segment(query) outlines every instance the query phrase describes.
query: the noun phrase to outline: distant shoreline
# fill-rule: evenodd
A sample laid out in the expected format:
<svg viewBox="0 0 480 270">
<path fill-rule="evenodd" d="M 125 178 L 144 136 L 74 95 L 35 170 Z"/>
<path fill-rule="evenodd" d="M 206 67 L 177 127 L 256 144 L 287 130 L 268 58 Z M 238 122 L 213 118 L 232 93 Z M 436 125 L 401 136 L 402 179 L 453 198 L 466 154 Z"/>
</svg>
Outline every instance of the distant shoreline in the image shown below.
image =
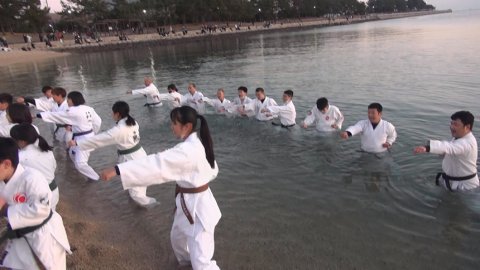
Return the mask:
<svg viewBox="0 0 480 270">
<path fill-rule="evenodd" d="M 23 51 L 20 49 L 26 45 L 22 43 L 11 44 L 12 52 L 0 52 L 0 67 L 7 66 L 18 63 L 26 63 L 44 60 L 67 55 L 70 53 L 85 53 L 99 51 L 118 50 L 148 46 L 156 46 L 177 44 L 211 38 L 212 39 L 224 36 L 242 35 L 278 31 L 286 31 L 294 29 L 306 29 L 353 24 L 374 21 L 440 14 L 453 12 L 450 10 L 441 10 L 437 11 L 425 11 L 398 13 L 393 13 L 371 14 L 364 16 L 355 16 L 348 20 L 344 17 L 338 17 L 334 20 L 330 21 L 323 17 L 305 18 L 300 21 L 284 20 L 271 25 L 269 28 L 264 28 L 262 23 L 248 24 L 242 24 L 241 30 L 229 29 L 225 32 L 218 31 L 213 33 L 201 34 L 200 25 L 187 25 L 188 33 L 184 36 L 178 26 L 176 34 L 163 37 L 156 33 L 152 33 L 136 35 L 128 35 L 129 40 L 121 42 L 117 36 L 102 36 L 103 41 L 98 43 L 84 44 L 74 44 L 73 40 L 65 40 L 63 44 L 57 41 L 52 42 L 54 48 L 46 48 L 44 44 L 37 42 L 36 45 L 37 49 L 30 51 Z M 233 28 L 233 21 L 229 26 Z"/>
</svg>

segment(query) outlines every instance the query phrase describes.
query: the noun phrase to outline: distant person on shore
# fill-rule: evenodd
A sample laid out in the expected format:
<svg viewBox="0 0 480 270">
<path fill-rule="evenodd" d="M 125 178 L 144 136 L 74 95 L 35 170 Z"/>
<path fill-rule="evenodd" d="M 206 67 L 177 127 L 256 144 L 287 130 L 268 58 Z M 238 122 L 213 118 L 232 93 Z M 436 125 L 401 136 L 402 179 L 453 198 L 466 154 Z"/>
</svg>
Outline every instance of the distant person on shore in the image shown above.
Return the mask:
<svg viewBox="0 0 480 270">
<path fill-rule="evenodd" d="M 68 111 L 48 112 L 41 112 L 36 116 L 47 122 L 63 125 L 70 125 L 72 128 L 73 134 L 72 138 L 79 142 L 90 137 L 99 132 L 102 120 L 98 115 L 93 108 L 85 105 L 85 100 L 82 94 L 76 91 L 72 91 L 67 96 L 67 100 L 69 107 Z M 89 151 L 82 150 L 77 147 L 70 147 L 69 151 L 69 155 L 75 166 L 78 171 L 89 179 L 94 181 L 99 180 L 99 176 L 88 163 L 91 150 Z"/>
<path fill-rule="evenodd" d="M 7 48 L 9 47 L 8 44 L 7 40 L 5 36 L 1 36 L 3 37 L 0 37 L 0 43 L 3 47 Z"/>
<path fill-rule="evenodd" d="M 324 97 L 317 99 L 316 105 L 308 113 L 302 124 L 303 129 L 313 124 L 316 124 L 316 130 L 323 132 L 328 132 L 340 130 L 342 126 L 344 120 L 344 116 L 336 106 L 329 104 L 328 100 Z"/>
<path fill-rule="evenodd" d="M 51 111 L 53 107 L 55 104 L 55 102 L 52 97 L 52 93 L 53 87 L 49 86 L 43 86 L 41 90 L 43 94 L 43 97 L 38 98 L 26 97 L 18 97 L 16 100 L 17 103 L 20 103 L 35 107 L 37 110 L 42 111 Z"/>
<path fill-rule="evenodd" d="M 368 120 L 361 120 L 354 125 L 347 128 L 346 131 L 340 133 L 341 138 L 346 139 L 361 133 L 361 149 L 366 152 L 373 153 L 381 153 L 386 151 L 391 148 L 397 137 L 397 134 L 394 126 L 389 122 L 382 119 L 382 114 L 383 108 L 381 104 L 377 103 L 373 103 L 368 106 Z"/>
<path fill-rule="evenodd" d="M 473 189 L 479 187 L 479 181 L 477 173 L 477 156 L 478 154 L 477 141 L 472 132 L 474 121 L 474 117 L 469 111 L 458 111 L 451 116 L 450 129 L 453 140 L 447 141 L 429 140 L 425 146 L 418 146 L 414 148 L 414 153 L 428 153 L 437 154 L 443 156 L 442 168 L 443 172 L 437 174 L 436 181 L 436 185 L 441 185 L 450 191 L 458 190 L 463 191 Z"/>
<path fill-rule="evenodd" d="M 13 103 L 13 96 L 7 93 L 0 93 L 0 126 L 3 126 L 11 124 L 10 123 L 7 117 L 7 110 L 9 106 Z"/>
<path fill-rule="evenodd" d="M 261 110 L 262 113 L 266 113 L 267 116 L 272 115 L 276 116 L 280 119 L 280 124 L 272 122 L 273 125 L 278 125 L 284 128 L 294 127 L 296 123 L 296 111 L 295 107 L 293 103 L 293 94 L 294 94 L 292 90 L 287 90 L 283 92 L 282 98 L 284 103 L 283 105 L 269 106 Z"/>
<path fill-rule="evenodd" d="M 262 112 L 262 109 L 264 109 L 271 106 L 276 106 L 278 105 L 275 100 L 267 96 L 266 97 L 265 91 L 264 89 L 259 87 L 255 91 L 256 99 L 255 99 L 251 102 L 243 106 L 243 110 L 248 114 L 253 114 L 257 120 L 262 121 L 267 121 L 271 120 L 276 117 L 272 114 L 268 115 Z"/>
<path fill-rule="evenodd" d="M 172 122 L 171 126 L 175 137 L 183 141 L 174 147 L 156 154 L 149 155 L 145 158 L 129 161 L 119 164 L 113 168 L 108 168 L 102 172 L 102 179 L 108 180 L 119 174 L 124 188 L 128 188 L 173 182 L 177 182 L 175 196 L 176 209 L 170 236 L 173 249 L 178 262 L 181 267 L 191 265 L 194 270 L 209 269 L 214 270 L 219 268 L 212 258 L 214 253 L 214 230 L 221 217 L 221 213 L 216 201 L 208 184 L 215 179 L 219 170 L 215 159 L 212 140 L 206 119 L 197 113 L 192 107 L 184 106 L 171 110 L 170 117 Z M 201 123 L 197 133 L 197 122 Z"/>
<path fill-rule="evenodd" d="M 197 91 L 196 86 L 194 83 L 189 83 L 188 86 L 188 93 L 183 96 L 182 100 L 181 105 L 185 105 L 189 106 L 193 108 L 200 114 L 204 114 L 205 112 L 205 105 L 203 101 L 203 95 L 201 92 Z"/>
<path fill-rule="evenodd" d="M 138 89 L 134 90 L 129 90 L 128 89 L 127 94 L 138 95 L 144 95 L 147 99 L 146 103 L 143 105 L 146 107 L 157 107 L 162 106 L 159 95 L 161 95 L 160 94 L 157 88 L 153 83 L 153 81 L 151 77 L 144 77 L 144 82 L 145 88 Z"/>
<path fill-rule="evenodd" d="M 112 117 L 115 122 L 116 120 L 116 125 L 109 130 L 88 138 L 79 141 L 73 140 L 69 142 L 69 147 L 76 147 L 81 150 L 86 151 L 91 151 L 110 145 L 117 145 L 118 163 L 122 163 L 131 160 L 146 158 L 147 155 L 140 143 L 139 125 L 129 113 L 129 106 L 126 102 L 118 101 L 112 107 Z M 146 207 L 156 203 L 155 199 L 146 195 L 147 187 L 133 187 L 128 190 L 130 197 L 137 203 L 142 206 Z"/>
<path fill-rule="evenodd" d="M 51 208 L 55 210 L 59 200 L 59 190 L 55 181 L 55 173 L 57 165 L 53 152 L 52 153 L 53 147 L 50 146 L 43 137 L 39 135 L 34 126 L 33 125 L 26 123 L 14 125 L 10 131 L 11 138 L 15 140 L 19 148 L 19 160 L 20 164 L 26 167 L 35 169 L 43 175 L 47 181 L 52 192 Z"/>
<path fill-rule="evenodd" d="M 24 167 L 19 163 L 18 146 L 12 138 L 0 138 L 0 180 L 5 182 L 1 192 L 0 201 L 1 214 L 7 218 L 8 225 L 5 233 L 7 240 L 0 264 L 1 268 L 16 269 L 66 269 L 66 253 L 71 253 L 70 247 L 62 219 L 58 213 L 51 208 L 52 194 L 47 181 L 41 173 L 34 169 Z"/>
<path fill-rule="evenodd" d="M 228 108 L 231 104 L 230 100 L 226 99 L 225 96 L 224 89 L 220 87 L 217 91 L 217 95 L 215 99 L 211 99 L 206 97 L 203 98 L 204 102 L 209 105 L 212 106 L 217 114 L 225 114 L 226 112 L 226 108 Z"/>
</svg>

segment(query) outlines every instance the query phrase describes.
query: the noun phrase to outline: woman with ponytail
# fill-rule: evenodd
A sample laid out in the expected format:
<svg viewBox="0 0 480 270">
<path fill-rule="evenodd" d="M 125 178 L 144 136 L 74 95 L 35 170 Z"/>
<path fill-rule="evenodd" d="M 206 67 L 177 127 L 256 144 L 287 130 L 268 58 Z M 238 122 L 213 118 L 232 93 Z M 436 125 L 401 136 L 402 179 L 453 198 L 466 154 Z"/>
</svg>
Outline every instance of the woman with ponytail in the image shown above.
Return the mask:
<svg viewBox="0 0 480 270">
<path fill-rule="evenodd" d="M 52 199 L 51 206 L 54 211 L 59 200 L 59 190 L 54 178 L 57 165 L 53 152 L 52 153 L 53 148 L 47 143 L 43 137 L 38 134 L 35 128 L 31 124 L 25 123 L 19 124 L 12 127 L 10 131 L 10 136 L 16 141 L 19 148 L 19 163 L 26 167 L 35 169 L 41 173 L 49 183 L 50 188 L 52 192 Z"/>
<path fill-rule="evenodd" d="M 77 141 L 73 140 L 69 142 L 69 146 L 78 148 L 83 151 L 91 151 L 106 146 L 115 144 L 117 146 L 118 160 L 119 163 L 125 162 L 131 160 L 140 159 L 146 157 L 146 153 L 140 144 L 140 138 L 139 127 L 136 121 L 129 114 L 129 105 L 123 101 L 117 101 L 112 108 L 112 117 L 115 122 L 116 120 L 116 125 L 107 131 L 103 132 L 92 137 Z M 142 206 L 150 206 L 156 203 L 156 199 L 146 196 L 146 186 L 142 187 L 135 187 L 128 190 L 131 197 L 134 201 Z"/>
<path fill-rule="evenodd" d="M 175 215 L 171 232 L 171 243 L 175 254 L 180 266 L 191 265 L 195 270 L 204 269 L 220 269 L 212 258 L 214 251 L 214 230 L 221 216 L 221 212 L 209 187 L 209 182 L 215 179 L 218 173 L 218 168 L 214 155 L 212 140 L 206 120 L 192 108 L 187 106 L 182 106 L 172 110 L 170 114 L 171 126 L 174 136 L 183 141 L 174 147 L 159 153 L 150 155 L 145 158 L 126 162 L 105 170 L 101 174 L 102 179 L 108 180 L 119 174 L 124 188 L 143 186 L 173 182 L 177 183 L 175 192 L 176 204 Z M 197 122 L 200 122 L 199 134 L 197 134 Z"/>
</svg>

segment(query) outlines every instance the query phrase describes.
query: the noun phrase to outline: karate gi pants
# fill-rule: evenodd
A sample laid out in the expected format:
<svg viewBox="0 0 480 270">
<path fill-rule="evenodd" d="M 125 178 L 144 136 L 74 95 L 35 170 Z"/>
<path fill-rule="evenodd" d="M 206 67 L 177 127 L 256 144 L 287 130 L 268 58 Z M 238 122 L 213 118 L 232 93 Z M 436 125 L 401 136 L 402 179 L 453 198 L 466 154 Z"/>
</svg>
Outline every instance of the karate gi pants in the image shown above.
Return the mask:
<svg viewBox="0 0 480 270">
<path fill-rule="evenodd" d="M 183 211 L 181 208 L 177 208 L 176 210 L 171 232 L 171 241 L 173 250 L 180 265 L 187 265 L 191 264 L 194 270 L 218 270 L 220 269 L 212 258 L 214 253 L 214 232 L 209 232 L 205 230 L 200 220 L 196 217 L 193 225 L 190 224 Z"/>
</svg>

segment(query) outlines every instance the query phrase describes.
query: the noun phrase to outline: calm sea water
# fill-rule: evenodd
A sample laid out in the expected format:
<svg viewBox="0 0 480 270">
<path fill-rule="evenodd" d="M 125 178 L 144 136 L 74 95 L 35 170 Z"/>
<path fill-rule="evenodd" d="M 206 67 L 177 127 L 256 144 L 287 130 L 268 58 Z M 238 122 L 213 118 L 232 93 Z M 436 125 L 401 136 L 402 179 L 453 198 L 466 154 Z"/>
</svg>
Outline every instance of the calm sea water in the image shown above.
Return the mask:
<svg viewBox="0 0 480 270">
<path fill-rule="evenodd" d="M 112 103 L 119 99 L 129 101 L 134 115 L 141 126 L 142 143 L 148 153 L 160 151 L 177 143 L 170 133 L 167 108 L 149 109 L 143 108 L 144 99 L 125 95 L 125 90 L 142 86 L 143 76 L 154 76 L 158 87 L 164 92 L 168 83 L 176 83 L 184 94 L 188 82 L 194 82 L 206 96 L 213 97 L 218 87 L 225 88 L 227 98 L 234 99 L 238 85 L 247 85 L 252 98 L 255 87 L 265 87 L 267 95 L 280 101 L 283 90 L 294 89 L 298 124 L 319 97 L 324 96 L 344 112 L 346 127 L 366 117 L 367 104 L 379 101 L 384 107 L 384 118 L 396 125 L 398 136 L 390 157 L 382 159 L 357 152 L 360 138 L 341 141 L 337 135 L 321 135 L 313 129 L 279 129 L 268 124 L 246 119 L 230 119 L 215 115 L 207 115 L 214 139 L 216 155 L 220 168 L 219 178 L 211 185 L 224 216 L 217 228 L 215 258 L 223 269 L 477 269 L 480 262 L 480 196 L 478 191 L 460 194 L 446 192 L 434 185 L 434 174 L 441 169 L 441 158 L 433 155 L 412 155 L 413 146 L 425 143 L 428 138 L 449 139 L 449 115 L 458 110 L 468 110 L 479 117 L 480 83 L 480 11 L 472 11 L 335 27 L 259 34 L 200 41 L 179 45 L 76 55 L 49 61 L 0 68 L 0 90 L 23 95 L 39 95 L 41 85 L 49 84 L 83 92 L 103 119 L 103 130 L 114 125 L 110 111 Z M 135 206 L 118 182 L 86 184 L 62 151 L 57 149 L 61 193 L 81 199 L 78 209 L 110 227 L 105 241 L 118 246 L 135 245 L 125 242 L 129 235 L 139 239 L 148 238 L 143 251 L 159 255 L 144 262 L 143 268 L 171 269 L 175 261 L 170 246 L 168 234 L 173 206 L 173 184 L 150 187 L 149 193 L 161 202 L 161 206 L 145 211 Z M 116 157 L 114 146 L 94 152 L 90 163 L 98 170 L 114 164 Z M 46 126 L 39 122 L 44 134 L 50 139 Z"/>
</svg>

